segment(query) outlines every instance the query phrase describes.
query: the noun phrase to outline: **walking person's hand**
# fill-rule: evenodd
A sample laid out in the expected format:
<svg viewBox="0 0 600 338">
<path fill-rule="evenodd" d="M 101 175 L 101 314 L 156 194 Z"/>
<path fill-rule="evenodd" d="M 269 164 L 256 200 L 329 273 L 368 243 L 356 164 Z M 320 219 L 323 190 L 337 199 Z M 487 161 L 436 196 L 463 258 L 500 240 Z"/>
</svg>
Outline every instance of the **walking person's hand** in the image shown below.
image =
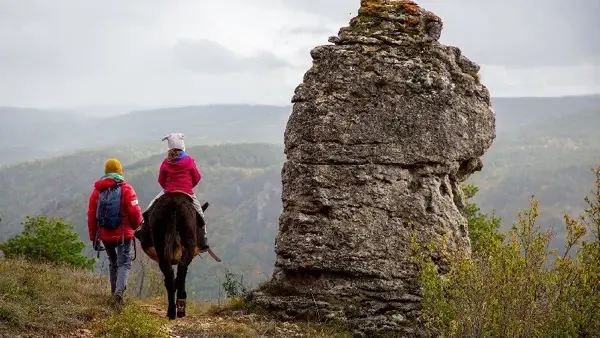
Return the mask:
<svg viewBox="0 0 600 338">
<path fill-rule="evenodd" d="M 102 244 L 99 240 L 97 240 L 93 242 L 93 247 L 95 251 L 104 251 L 105 249 Z"/>
</svg>

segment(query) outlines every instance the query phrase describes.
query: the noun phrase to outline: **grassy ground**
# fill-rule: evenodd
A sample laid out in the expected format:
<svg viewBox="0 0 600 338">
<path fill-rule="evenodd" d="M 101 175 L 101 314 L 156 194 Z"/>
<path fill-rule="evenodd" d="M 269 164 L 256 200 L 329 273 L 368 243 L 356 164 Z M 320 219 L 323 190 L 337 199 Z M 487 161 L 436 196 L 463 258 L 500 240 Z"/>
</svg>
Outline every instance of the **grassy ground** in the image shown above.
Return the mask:
<svg viewBox="0 0 600 338">
<path fill-rule="evenodd" d="M 43 337 L 78 338 L 104 337 L 135 338 L 201 338 L 304 337 L 308 338 L 343 337 L 351 337 L 334 326 L 273 322 L 239 310 L 244 308 L 244 304 L 238 300 L 220 307 L 207 303 L 188 303 L 187 317 L 171 321 L 166 320 L 165 315 L 166 298 L 162 297 L 142 300 L 134 299 L 126 299 L 128 305 L 120 312 L 113 308 L 109 294 L 108 277 L 67 268 L 40 264 L 34 264 L 19 260 L 8 260 L 0 259 L 0 337 L 38 338 Z"/>
<path fill-rule="evenodd" d="M 54 267 L 47 265 L 33 264 L 18 260 L 2 260 L 0 262 L 0 337 L 55 337 L 78 328 L 89 326 L 95 319 L 107 316 L 112 313 L 107 290 L 107 282 L 105 278 L 100 278 L 89 273 L 62 267 Z"/>
</svg>

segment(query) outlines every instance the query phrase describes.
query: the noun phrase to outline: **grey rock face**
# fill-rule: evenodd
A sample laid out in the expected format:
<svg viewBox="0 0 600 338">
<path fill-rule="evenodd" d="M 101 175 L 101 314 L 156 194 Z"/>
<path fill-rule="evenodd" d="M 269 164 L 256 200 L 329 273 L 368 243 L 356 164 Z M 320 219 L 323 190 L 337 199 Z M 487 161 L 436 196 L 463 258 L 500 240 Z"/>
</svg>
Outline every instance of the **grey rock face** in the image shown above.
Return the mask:
<svg viewBox="0 0 600 338">
<path fill-rule="evenodd" d="M 260 306 L 285 319 L 336 320 L 345 322 L 362 334 L 373 337 L 383 332 L 396 332 L 397 336 L 418 336 L 422 334 L 416 323 L 420 307 L 419 270 L 411 261 L 411 235 L 415 232 L 420 243 L 446 239 L 447 250 L 468 253 L 470 249 L 466 220 L 461 213 L 463 198 L 459 184 L 482 166 L 481 157 L 495 140 L 495 119 L 488 90 L 479 82 L 477 65 L 463 56 L 458 48 L 441 45 L 438 41 L 442 26 L 441 19 L 410 1 L 378 0 L 363 0 L 358 15 L 330 41 L 333 45 L 318 46 L 312 50 L 313 66 L 305 75 L 292 100 L 294 107 L 285 131 L 285 148 L 287 159 L 282 171 L 284 211 L 280 217 L 280 227 L 275 249 L 277 256 L 272 279 L 249 297 Z M 434 260 L 438 262 L 440 252 L 434 254 Z"/>
</svg>

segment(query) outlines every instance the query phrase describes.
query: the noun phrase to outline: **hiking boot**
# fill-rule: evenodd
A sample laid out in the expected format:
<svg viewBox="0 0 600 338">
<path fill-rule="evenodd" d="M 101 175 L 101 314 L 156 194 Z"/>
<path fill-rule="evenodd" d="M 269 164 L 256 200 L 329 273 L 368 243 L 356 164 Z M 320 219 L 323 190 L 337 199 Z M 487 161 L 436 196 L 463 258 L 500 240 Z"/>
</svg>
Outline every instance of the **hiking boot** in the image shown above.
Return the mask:
<svg viewBox="0 0 600 338">
<path fill-rule="evenodd" d="M 124 305 L 124 301 L 123 292 L 121 291 L 116 291 L 113 296 L 115 304 L 118 310 L 120 310 L 122 309 Z"/>
</svg>

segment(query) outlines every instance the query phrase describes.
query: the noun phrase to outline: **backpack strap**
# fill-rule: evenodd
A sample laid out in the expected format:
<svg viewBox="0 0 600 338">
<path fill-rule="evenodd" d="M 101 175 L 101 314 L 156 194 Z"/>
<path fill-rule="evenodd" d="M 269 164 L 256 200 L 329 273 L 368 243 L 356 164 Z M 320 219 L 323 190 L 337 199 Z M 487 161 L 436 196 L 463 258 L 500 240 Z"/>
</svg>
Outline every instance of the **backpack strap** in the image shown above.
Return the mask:
<svg viewBox="0 0 600 338">
<path fill-rule="evenodd" d="M 126 208 L 123 208 L 123 186 L 122 181 L 115 181 L 115 185 L 113 187 L 117 188 L 118 187 L 122 188 L 121 189 L 121 194 L 119 203 L 120 205 L 120 213 L 123 218 L 123 221 L 121 226 L 122 228 L 121 244 L 124 244 L 125 228 L 125 217 L 127 216 L 125 213 Z"/>
</svg>

